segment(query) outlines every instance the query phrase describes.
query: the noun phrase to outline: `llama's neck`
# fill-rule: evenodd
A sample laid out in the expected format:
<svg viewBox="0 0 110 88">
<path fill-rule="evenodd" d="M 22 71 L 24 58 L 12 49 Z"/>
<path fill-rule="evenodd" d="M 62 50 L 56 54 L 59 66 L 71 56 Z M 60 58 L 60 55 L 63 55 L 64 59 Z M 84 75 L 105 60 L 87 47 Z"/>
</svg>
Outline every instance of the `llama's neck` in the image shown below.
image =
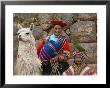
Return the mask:
<svg viewBox="0 0 110 88">
<path fill-rule="evenodd" d="M 36 52 L 35 43 L 34 41 L 33 43 L 31 42 L 32 43 L 20 41 L 19 42 L 18 54 L 20 55 L 28 58 L 37 56 Z"/>
</svg>

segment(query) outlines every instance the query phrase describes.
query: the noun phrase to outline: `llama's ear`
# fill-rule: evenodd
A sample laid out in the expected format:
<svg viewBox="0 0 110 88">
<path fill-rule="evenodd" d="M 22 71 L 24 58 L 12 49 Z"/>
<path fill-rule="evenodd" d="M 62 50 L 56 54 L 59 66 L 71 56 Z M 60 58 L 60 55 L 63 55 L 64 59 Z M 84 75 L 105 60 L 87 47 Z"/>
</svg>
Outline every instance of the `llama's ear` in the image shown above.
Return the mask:
<svg viewBox="0 0 110 88">
<path fill-rule="evenodd" d="M 30 28 L 31 32 L 34 28 L 34 23 L 31 23 Z"/>
<path fill-rule="evenodd" d="M 17 24 L 17 28 L 20 29 L 22 29 L 22 26 L 19 24 Z"/>
</svg>

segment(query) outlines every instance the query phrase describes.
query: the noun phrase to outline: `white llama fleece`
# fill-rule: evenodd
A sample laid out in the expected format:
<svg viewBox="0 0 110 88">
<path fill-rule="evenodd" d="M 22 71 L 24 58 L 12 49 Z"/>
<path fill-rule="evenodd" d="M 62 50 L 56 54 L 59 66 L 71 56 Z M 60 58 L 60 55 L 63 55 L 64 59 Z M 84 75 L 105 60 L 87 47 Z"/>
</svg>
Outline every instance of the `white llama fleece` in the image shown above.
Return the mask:
<svg viewBox="0 0 110 88">
<path fill-rule="evenodd" d="M 37 53 L 35 45 L 35 39 L 32 34 L 33 24 L 31 24 L 30 28 L 22 28 L 19 24 L 19 28 L 18 35 L 19 43 L 18 52 L 16 65 L 14 71 L 15 74 L 18 75 L 40 75 L 41 73 L 41 63 L 40 59 L 38 59 Z"/>
</svg>

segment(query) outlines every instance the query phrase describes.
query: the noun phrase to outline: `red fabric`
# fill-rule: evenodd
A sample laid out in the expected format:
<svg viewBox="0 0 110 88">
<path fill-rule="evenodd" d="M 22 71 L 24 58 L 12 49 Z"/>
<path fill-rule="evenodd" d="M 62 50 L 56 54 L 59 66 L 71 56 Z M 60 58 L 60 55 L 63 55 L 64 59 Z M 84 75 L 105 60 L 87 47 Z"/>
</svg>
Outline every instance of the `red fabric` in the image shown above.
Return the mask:
<svg viewBox="0 0 110 88">
<path fill-rule="evenodd" d="M 48 22 L 52 24 L 54 25 L 58 25 L 65 26 L 68 24 L 64 23 L 66 22 L 55 20 Z"/>
<path fill-rule="evenodd" d="M 39 55 L 41 48 L 44 46 L 46 39 L 43 39 L 40 43 L 38 48 L 37 51 L 38 56 Z"/>
<path fill-rule="evenodd" d="M 68 41 L 65 41 L 62 49 L 66 51 L 66 50 L 69 51 L 70 51 L 70 46 Z"/>
</svg>

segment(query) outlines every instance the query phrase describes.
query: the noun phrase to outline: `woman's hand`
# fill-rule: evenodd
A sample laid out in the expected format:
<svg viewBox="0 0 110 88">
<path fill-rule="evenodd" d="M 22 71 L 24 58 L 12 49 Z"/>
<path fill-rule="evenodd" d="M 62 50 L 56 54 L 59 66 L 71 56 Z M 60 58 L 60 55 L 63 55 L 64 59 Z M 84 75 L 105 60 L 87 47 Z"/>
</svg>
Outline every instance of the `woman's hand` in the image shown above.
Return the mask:
<svg viewBox="0 0 110 88">
<path fill-rule="evenodd" d="M 62 55 L 58 55 L 53 59 L 56 61 L 63 61 L 67 60 L 66 57 L 65 57 Z"/>
<path fill-rule="evenodd" d="M 59 55 L 58 60 L 61 61 L 66 61 L 67 59 L 68 58 L 62 55 Z"/>
</svg>

